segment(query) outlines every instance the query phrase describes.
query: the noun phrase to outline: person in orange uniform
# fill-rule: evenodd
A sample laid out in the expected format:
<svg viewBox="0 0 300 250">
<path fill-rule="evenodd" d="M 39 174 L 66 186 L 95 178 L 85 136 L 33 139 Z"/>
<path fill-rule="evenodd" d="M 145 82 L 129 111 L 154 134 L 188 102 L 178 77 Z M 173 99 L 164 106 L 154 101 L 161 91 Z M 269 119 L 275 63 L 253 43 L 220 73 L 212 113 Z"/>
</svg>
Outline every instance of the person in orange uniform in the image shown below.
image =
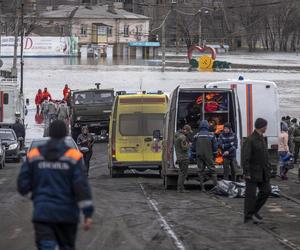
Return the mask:
<svg viewBox="0 0 300 250">
<path fill-rule="evenodd" d="M 52 100 L 51 94 L 48 92 L 47 88 L 44 88 L 44 90 L 42 94 L 43 94 L 43 101 L 45 100 L 49 100 L 47 101 Z"/>
<path fill-rule="evenodd" d="M 39 89 L 37 95 L 36 93 L 35 102 L 37 110 L 37 113 L 41 112 L 40 111 L 40 106 L 43 100 L 43 94 L 41 89 Z"/>
<path fill-rule="evenodd" d="M 68 84 L 66 84 L 63 90 L 64 101 L 67 101 L 69 96 L 71 92 L 71 90 L 68 86 Z"/>
</svg>

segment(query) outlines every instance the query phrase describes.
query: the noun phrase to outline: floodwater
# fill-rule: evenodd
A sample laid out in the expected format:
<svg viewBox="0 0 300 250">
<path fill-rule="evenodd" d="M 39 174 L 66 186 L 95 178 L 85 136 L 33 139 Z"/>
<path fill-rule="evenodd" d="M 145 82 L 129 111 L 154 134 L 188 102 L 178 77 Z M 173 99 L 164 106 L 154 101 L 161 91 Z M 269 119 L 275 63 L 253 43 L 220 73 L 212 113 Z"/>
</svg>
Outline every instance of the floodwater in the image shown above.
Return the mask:
<svg viewBox="0 0 300 250">
<path fill-rule="evenodd" d="M 293 117 L 300 117 L 300 72 L 294 71 L 258 70 L 239 70 L 220 72 L 188 72 L 188 64 L 186 68 L 177 68 L 167 67 L 165 73 L 161 72 L 160 63 L 158 60 L 125 60 L 111 61 L 103 59 L 96 60 L 92 59 L 82 60 L 75 58 L 25 58 L 24 79 L 24 91 L 25 97 L 30 99 L 29 113 L 26 120 L 28 125 L 28 139 L 34 137 L 38 134 L 42 137 L 42 130 L 43 126 L 35 123 L 34 115 L 34 99 L 37 89 L 47 87 L 54 99 L 61 99 L 64 85 L 68 83 L 71 89 L 83 89 L 94 88 L 96 83 L 101 83 L 101 88 L 113 88 L 117 90 L 135 91 L 142 90 L 152 91 L 161 90 L 169 94 L 177 85 L 190 87 L 201 86 L 210 82 L 219 80 L 236 79 L 241 75 L 248 79 L 257 79 L 274 81 L 278 85 L 280 97 L 280 113 L 283 115 L 289 115 Z M 12 59 L 4 59 L 4 63 L 9 63 Z"/>
</svg>

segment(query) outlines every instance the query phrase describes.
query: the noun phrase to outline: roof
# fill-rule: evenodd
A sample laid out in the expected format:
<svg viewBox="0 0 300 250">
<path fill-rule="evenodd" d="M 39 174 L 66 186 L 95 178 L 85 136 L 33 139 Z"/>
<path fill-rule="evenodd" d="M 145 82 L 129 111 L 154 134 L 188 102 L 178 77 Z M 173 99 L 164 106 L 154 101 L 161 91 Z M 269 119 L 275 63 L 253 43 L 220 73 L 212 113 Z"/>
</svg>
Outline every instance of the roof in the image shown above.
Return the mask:
<svg viewBox="0 0 300 250">
<path fill-rule="evenodd" d="M 39 17 L 50 18 L 68 18 L 75 17 L 73 18 L 94 19 L 122 19 L 149 20 L 150 18 L 143 15 L 141 15 L 126 11 L 127 10 L 115 8 L 114 11 L 109 11 L 108 7 L 107 5 L 85 6 L 70 6 L 60 5 L 57 10 L 42 12 Z"/>
</svg>

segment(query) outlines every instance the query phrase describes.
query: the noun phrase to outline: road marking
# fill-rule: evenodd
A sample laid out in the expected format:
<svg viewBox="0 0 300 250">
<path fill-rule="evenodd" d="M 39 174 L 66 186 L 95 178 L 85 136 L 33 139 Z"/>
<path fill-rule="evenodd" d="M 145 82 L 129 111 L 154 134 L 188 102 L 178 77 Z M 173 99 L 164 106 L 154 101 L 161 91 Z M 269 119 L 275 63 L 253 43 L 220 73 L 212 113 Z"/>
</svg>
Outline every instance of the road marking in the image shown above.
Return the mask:
<svg viewBox="0 0 300 250">
<path fill-rule="evenodd" d="M 173 230 L 166 220 L 160 212 L 157 206 L 158 202 L 153 199 L 151 199 L 145 190 L 142 184 L 140 182 L 139 184 L 141 189 L 148 202 L 157 215 L 161 225 L 168 235 L 168 236 L 172 238 L 178 250 L 185 250 L 185 248 L 183 244 L 178 238 Z"/>
<path fill-rule="evenodd" d="M 4 184 L 4 182 L 8 179 L 6 178 L 0 178 L 0 185 L 3 184 Z"/>
</svg>

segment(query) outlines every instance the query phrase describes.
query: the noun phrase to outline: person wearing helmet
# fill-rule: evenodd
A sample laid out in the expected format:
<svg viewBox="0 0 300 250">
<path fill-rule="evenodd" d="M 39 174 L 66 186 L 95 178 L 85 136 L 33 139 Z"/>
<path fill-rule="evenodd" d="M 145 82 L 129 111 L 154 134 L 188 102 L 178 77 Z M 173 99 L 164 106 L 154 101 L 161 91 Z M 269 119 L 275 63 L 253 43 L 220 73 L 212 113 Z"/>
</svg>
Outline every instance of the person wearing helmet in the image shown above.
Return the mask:
<svg viewBox="0 0 300 250">
<path fill-rule="evenodd" d="M 84 147 L 88 148 L 88 152 L 83 153 L 84 161 L 85 162 L 87 175 L 89 174 L 90 160 L 93 154 L 93 147 L 94 141 L 93 137 L 89 132 L 88 128 L 86 127 L 82 127 L 81 133 L 78 137 L 77 139 L 77 143 L 80 147 Z"/>
</svg>

